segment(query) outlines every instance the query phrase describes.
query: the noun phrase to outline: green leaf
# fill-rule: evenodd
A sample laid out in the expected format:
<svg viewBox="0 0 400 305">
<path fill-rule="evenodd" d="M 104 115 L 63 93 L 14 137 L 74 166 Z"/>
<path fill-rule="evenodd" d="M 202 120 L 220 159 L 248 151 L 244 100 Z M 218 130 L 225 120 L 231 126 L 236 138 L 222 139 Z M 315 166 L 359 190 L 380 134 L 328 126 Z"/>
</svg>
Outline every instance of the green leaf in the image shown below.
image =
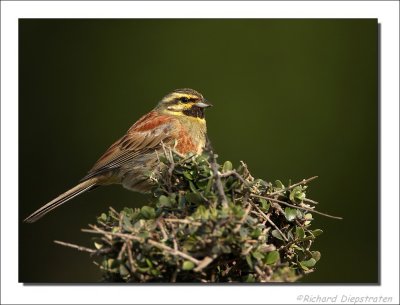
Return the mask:
<svg viewBox="0 0 400 305">
<path fill-rule="evenodd" d="M 142 232 L 138 234 L 137 233 L 137 237 L 144 239 L 147 239 L 149 236 L 149 232 L 147 231 L 143 232 Z"/>
<path fill-rule="evenodd" d="M 137 267 L 137 271 L 141 272 L 139 273 L 144 273 L 148 272 L 150 268 L 148 267 L 144 268 L 146 267 Z"/>
<path fill-rule="evenodd" d="M 160 275 L 160 271 L 156 269 L 151 269 L 150 272 L 153 276 L 156 276 Z"/>
<path fill-rule="evenodd" d="M 123 211 L 121 212 L 127 216 L 125 217 L 131 218 L 133 216 L 134 212 L 135 211 L 131 208 L 124 207 Z"/>
<path fill-rule="evenodd" d="M 320 229 L 316 229 L 310 232 L 315 236 L 315 237 L 320 235 L 324 232 Z"/>
<path fill-rule="evenodd" d="M 291 230 L 290 229 L 287 233 L 287 237 L 289 241 L 295 240 L 294 239 L 294 238 L 293 234 Z"/>
<path fill-rule="evenodd" d="M 257 251 L 255 251 L 251 253 L 253 257 L 259 260 L 263 259 L 264 257 L 265 256 L 261 253 Z"/>
<path fill-rule="evenodd" d="M 221 245 L 221 248 L 220 246 L 222 253 L 228 254 L 226 253 L 231 253 L 232 251 L 229 245 Z"/>
<path fill-rule="evenodd" d="M 193 176 L 188 172 L 186 171 L 184 172 L 183 173 L 184 177 L 189 180 L 193 180 Z"/>
<path fill-rule="evenodd" d="M 129 271 L 128 270 L 124 265 L 125 264 L 120 264 L 119 268 L 119 272 L 120 274 L 123 278 L 129 275 Z"/>
<path fill-rule="evenodd" d="M 313 267 L 316 263 L 316 260 L 314 258 L 310 258 L 310 259 L 305 261 L 301 261 L 300 264 L 305 267 L 309 268 Z"/>
<path fill-rule="evenodd" d="M 167 207 L 171 206 L 170 201 L 168 197 L 164 195 L 161 195 L 159 198 L 159 202 L 162 207 Z"/>
<path fill-rule="evenodd" d="M 279 259 L 279 252 L 275 250 L 276 251 L 272 251 L 267 254 L 265 263 L 269 265 L 275 264 Z"/>
<path fill-rule="evenodd" d="M 256 280 L 253 274 L 250 274 L 245 277 L 244 278 L 244 282 L 250 283 L 254 283 Z"/>
<path fill-rule="evenodd" d="M 306 214 L 305 214 L 304 218 L 308 220 L 312 220 L 313 219 L 312 214 L 308 213 Z"/>
<path fill-rule="evenodd" d="M 154 208 L 147 206 L 143 206 L 141 209 L 141 213 L 144 218 L 147 219 L 154 219 L 156 215 L 155 210 Z"/>
<path fill-rule="evenodd" d="M 296 231 L 295 234 L 297 239 L 301 239 L 304 238 L 305 234 L 304 229 L 301 227 L 296 227 Z"/>
<path fill-rule="evenodd" d="M 258 238 L 262 232 L 260 228 L 256 228 L 255 230 L 251 232 L 251 237 L 254 238 Z"/>
<path fill-rule="evenodd" d="M 144 219 L 141 219 L 135 222 L 133 227 L 134 227 L 135 230 L 140 230 L 145 226 L 146 222 Z"/>
<path fill-rule="evenodd" d="M 317 262 L 319 261 L 321 257 L 321 253 L 318 251 L 312 251 L 311 254 L 312 252 L 312 256 L 315 260 Z"/>
<path fill-rule="evenodd" d="M 248 233 L 248 229 L 242 226 L 241 226 L 239 230 L 240 237 L 245 238 L 247 237 L 249 232 Z"/>
<path fill-rule="evenodd" d="M 146 262 L 149 267 L 152 268 L 153 268 L 153 263 L 151 262 L 152 261 L 147 258 L 146 259 Z"/>
<path fill-rule="evenodd" d="M 111 258 L 107 260 L 107 266 L 109 269 L 113 269 L 114 268 L 118 265 L 115 259 L 114 259 Z"/>
<path fill-rule="evenodd" d="M 102 243 L 94 242 L 95 247 L 96 249 L 100 249 L 104 246 L 103 245 Z"/>
<path fill-rule="evenodd" d="M 186 195 L 186 199 L 191 202 L 195 204 L 198 204 L 203 203 L 204 200 L 203 199 L 199 193 L 187 193 Z"/>
<path fill-rule="evenodd" d="M 272 236 L 278 239 L 283 241 L 284 240 L 281 234 L 278 230 L 272 230 L 271 235 L 272 233 Z"/>
<path fill-rule="evenodd" d="M 298 209 L 296 209 L 296 217 L 299 219 L 303 219 L 304 218 L 303 215 L 304 215 L 302 211 Z"/>
<path fill-rule="evenodd" d="M 248 255 L 250 254 L 246 255 L 246 261 L 250 268 L 253 268 L 253 265 L 252 260 L 250 255 Z"/>
<path fill-rule="evenodd" d="M 301 248 L 294 243 L 289 247 L 303 252 L 305 251 L 303 250 L 305 249 Z"/>
<path fill-rule="evenodd" d="M 295 186 L 291 191 L 289 197 L 290 201 L 298 203 L 302 202 L 305 198 L 306 196 L 302 187 L 303 186 Z"/>
<path fill-rule="evenodd" d="M 104 222 L 108 221 L 107 220 L 107 215 L 104 213 L 103 212 L 99 218 Z"/>
<path fill-rule="evenodd" d="M 193 193 L 198 193 L 198 192 L 193 182 L 191 181 L 189 181 L 189 185 L 190 189 Z"/>
<path fill-rule="evenodd" d="M 121 219 L 123 219 L 122 223 L 123 229 L 127 231 L 131 231 L 132 229 L 132 224 L 130 220 L 127 216 L 123 214 L 123 218 Z"/>
<path fill-rule="evenodd" d="M 268 212 L 268 211 L 270 207 L 270 203 L 266 202 L 268 201 L 262 198 L 260 198 L 261 208 L 262 211 L 263 209 L 263 212 Z"/>
<path fill-rule="evenodd" d="M 230 161 L 226 161 L 223 166 L 222 171 L 224 173 L 231 171 L 233 167 L 232 163 Z"/>
<path fill-rule="evenodd" d="M 286 207 L 285 210 L 285 216 L 288 221 L 294 221 L 292 220 L 296 219 L 297 215 L 297 209 Z"/>
<path fill-rule="evenodd" d="M 301 193 L 297 193 L 295 197 L 299 202 L 303 201 L 306 197 L 305 193 L 303 192 L 299 192 Z"/>
<path fill-rule="evenodd" d="M 276 180 L 275 183 L 276 187 L 279 189 L 284 189 L 285 187 L 281 181 L 280 180 Z"/>
<path fill-rule="evenodd" d="M 187 271 L 192 270 L 195 266 L 195 264 L 191 261 L 184 261 L 182 267 L 183 270 Z"/>
<path fill-rule="evenodd" d="M 209 218 L 210 211 L 203 205 L 199 205 L 195 212 L 195 213 L 192 214 L 193 217 L 197 219 L 208 220 Z"/>
<path fill-rule="evenodd" d="M 205 194 L 206 194 L 210 193 L 212 185 L 213 185 L 213 179 L 208 179 L 208 181 L 207 185 L 205 189 Z"/>
<path fill-rule="evenodd" d="M 312 214 L 308 213 L 304 215 L 304 219 L 307 221 L 304 222 L 304 226 L 305 224 L 306 226 L 310 224 L 313 219 Z"/>
<path fill-rule="evenodd" d="M 208 160 L 207 162 L 208 159 L 206 155 L 198 155 L 196 161 L 200 164 L 205 164 L 203 163 L 207 164 Z"/>
<path fill-rule="evenodd" d="M 160 161 L 161 162 L 165 164 L 168 164 L 169 162 L 165 155 L 160 155 L 158 156 Z"/>
</svg>

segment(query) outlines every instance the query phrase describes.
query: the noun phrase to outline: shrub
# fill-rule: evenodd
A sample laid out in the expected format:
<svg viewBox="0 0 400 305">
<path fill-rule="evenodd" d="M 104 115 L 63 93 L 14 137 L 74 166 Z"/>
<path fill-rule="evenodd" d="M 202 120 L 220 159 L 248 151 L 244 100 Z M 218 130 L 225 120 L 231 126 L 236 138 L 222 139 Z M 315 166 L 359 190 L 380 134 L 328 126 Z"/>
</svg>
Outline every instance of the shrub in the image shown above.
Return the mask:
<svg viewBox="0 0 400 305">
<path fill-rule="evenodd" d="M 222 166 L 218 165 L 212 150 L 200 156 L 183 157 L 166 149 L 165 154 L 159 157 L 160 165 L 156 171 L 148 174 L 155 184 L 154 194 L 155 199 L 152 204 L 139 209 L 125 208 L 119 212 L 112 208 L 97 219 L 97 224 L 83 231 L 95 234 L 94 241 L 95 250 L 56 241 L 58 243 L 92 253 L 103 273 L 104 281 L 121 282 L 280 282 L 293 282 L 306 274 L 315 270 L 315 266 L 321 256 L 320 252 L 310 249 L 315 239 L 323 231 L 319 229 L 312 229 L 313 214 L 320 213 L 313 208 L 316 202 L 306 197 L 307 184 L 316 177 L 285 186 L 281 181 L 269 182 L 252 177 L 246 165 L 242 163 L 237 169 L 233 169 L 232 162 L 226 161 Z"/>
</svg>

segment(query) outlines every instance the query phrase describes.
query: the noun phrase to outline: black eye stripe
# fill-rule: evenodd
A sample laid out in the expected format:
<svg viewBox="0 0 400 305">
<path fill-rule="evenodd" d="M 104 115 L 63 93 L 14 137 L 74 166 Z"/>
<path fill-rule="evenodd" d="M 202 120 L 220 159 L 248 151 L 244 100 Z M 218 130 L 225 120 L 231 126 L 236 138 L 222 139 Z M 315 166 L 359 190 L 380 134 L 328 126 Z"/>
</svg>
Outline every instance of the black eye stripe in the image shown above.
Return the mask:
<svg viewBox="0 0 400 305">
<path fill-rule="evenodd" d="M 176 99 L 176 102 L 180 102 L 184 103 L 193 102 L 197 101 L 197 98 L 193 97 L 180 97 Z"/>
</svg>

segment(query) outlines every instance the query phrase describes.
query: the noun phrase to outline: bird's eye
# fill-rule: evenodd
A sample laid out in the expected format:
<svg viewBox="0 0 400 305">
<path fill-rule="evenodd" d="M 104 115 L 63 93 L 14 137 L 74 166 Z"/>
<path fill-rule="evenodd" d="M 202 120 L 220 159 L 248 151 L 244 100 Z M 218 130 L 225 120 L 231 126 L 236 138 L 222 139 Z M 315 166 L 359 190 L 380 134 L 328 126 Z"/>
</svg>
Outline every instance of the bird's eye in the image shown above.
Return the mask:
<svg viewBox="0 0 400 305">
<path fill-rule="evenodd" d="M 181 102 L 185 103 L 189 102 L 189 99 L 186 97 L 181 97 Z"/>
</svg>

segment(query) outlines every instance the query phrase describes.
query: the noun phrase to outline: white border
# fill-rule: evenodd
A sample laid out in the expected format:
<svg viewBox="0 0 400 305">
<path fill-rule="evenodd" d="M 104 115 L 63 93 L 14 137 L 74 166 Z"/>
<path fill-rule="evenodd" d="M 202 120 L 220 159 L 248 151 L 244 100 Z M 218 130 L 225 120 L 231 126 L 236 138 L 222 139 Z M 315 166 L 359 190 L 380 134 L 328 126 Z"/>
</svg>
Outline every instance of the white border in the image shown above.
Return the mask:
<svg viewBox="0 0 400 305">
<path fill-rule="evenodd" d="M 1 1 L 1 166 L 1 202 L 2 206 L 1 221 L 1 303 L 27 303 L 31 304 L 70 303 L 110 303 L 171 303 L 180 304 L 192 302 L 201 303 L 298 303 L 297 294 L 310 294 L 324 296 L 333 296 L 339 293 L 356 297 L 367 296 L 382 296 L 393 297 L 393 303 L 399 303 L 399 159 L 399 16 L 399 2 L 370 1 L 308 2 L 304 1 L 284 2 L 179 2 L 74 2 L 5 2 Z M 17 131 L 18 75 L 18 18 L 46 18 L 170 18 L 174 17 L 185 18 L 335 18 L 377 18 L 382 25 L 381 39 L 382 143 L 382 232 L 382 286 L 313 286 L 220 286 L 204 287 L 182 286 L 115 286 L 111 287 L 91 286 L 25 286 L 18 284 L 17 235 L 17 201 L 18 135 Z"/>
</svg>

